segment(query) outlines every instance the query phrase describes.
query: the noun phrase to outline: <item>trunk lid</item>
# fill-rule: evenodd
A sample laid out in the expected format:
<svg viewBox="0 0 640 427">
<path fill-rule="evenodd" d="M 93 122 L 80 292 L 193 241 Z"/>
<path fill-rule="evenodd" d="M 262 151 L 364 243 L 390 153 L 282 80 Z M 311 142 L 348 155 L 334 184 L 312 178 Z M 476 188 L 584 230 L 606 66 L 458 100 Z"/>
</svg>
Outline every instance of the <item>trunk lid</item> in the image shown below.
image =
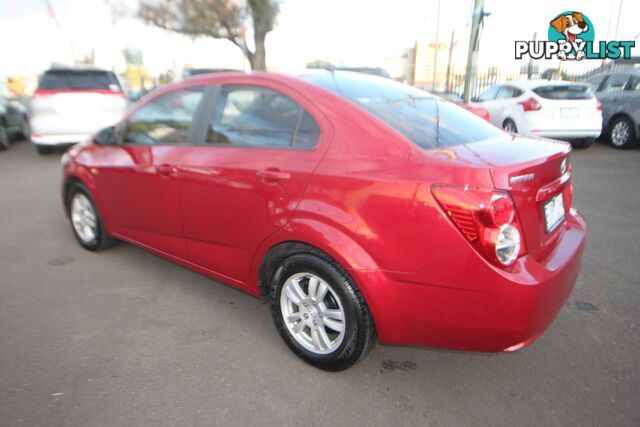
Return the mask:
<svg viewBox="0 0 640 427">
<path fill-rule="evenodd" d="M 476 167 L 483 166 L 489 169 L 496 189 L 507 190 L 513 199 L 523 230 L 527 253 L 537 258 L 541 258 L 552 249 L 565 228 L 565 220 L 548 232 L 545 217 L 545 205 L 558 194 L 563 193 L 564 213 L 566 219 L 572 200 L 571 172 L 568 157 L 571 150 L 570 145 L 563 142 L 548 140 L 516 137 L 510 138 L 488 140 L 454 147 L 459 160 L 472 164 Z"/>
</svg>

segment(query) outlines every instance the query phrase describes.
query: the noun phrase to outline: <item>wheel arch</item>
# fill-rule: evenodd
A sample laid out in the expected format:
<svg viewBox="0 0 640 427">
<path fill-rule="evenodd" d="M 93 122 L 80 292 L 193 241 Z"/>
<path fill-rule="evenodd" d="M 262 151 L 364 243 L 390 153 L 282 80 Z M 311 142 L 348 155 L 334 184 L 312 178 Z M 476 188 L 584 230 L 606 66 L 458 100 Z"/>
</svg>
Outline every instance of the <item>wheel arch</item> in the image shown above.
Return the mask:
<svg viewBox="0 0 640 427">
<path fill-rule="evenodd" d="M 384 274 L 366 250 L 342 231 L 318 220 L 306 218 L 291 221 L 287 226 L 264 241 L 257 252 L 254 261 L 253 276 L 257 281 L 258 295 L 264 298 L 268 298 L 271 281 L 279 263 L 285 258 L 296 253 L 311 253 L 338 264 L 349 274 L 362 294 L 375 321 L 379 311 L 373 294 L 380 294 L 371 290 L 382 285 L 385 280 Z"/>
<path fill-rule="evenodd" d="M 630 121 L 632 125 L 632 127 L 637 137 L 637 133 L 635 127 L 636 126 L 634 120 L 632 119 L 630 115 L 625 112 L 621 111 L 614 113 L 609 119 L 606 125 L 606 131 L 608 132 L 611 127 L 612 124 L 617 120 L 621 118 L 624 118 Z"/>
</svg>

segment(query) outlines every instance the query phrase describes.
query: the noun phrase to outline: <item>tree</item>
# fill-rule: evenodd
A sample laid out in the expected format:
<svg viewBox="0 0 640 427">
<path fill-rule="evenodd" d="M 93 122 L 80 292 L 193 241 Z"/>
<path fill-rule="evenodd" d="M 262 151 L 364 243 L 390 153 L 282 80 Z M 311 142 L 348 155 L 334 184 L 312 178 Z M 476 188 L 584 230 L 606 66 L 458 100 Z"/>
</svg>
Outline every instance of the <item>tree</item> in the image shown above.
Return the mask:
<svg viewBox="0 0 640 427">
<path fill-rule="evenodd" d="M 278 3 L 274 0 L 142 0 L 138 12 L 139 17 L 151 24 L 167 30 L 188 35 L 195 37 L 204 36 L 227 39 L 240 48 L 245 56 L 249 61 L 253 70 L 266 70 L 266 58 L 265 43 L 266 35 L 273 29 L 279 9 Z M 250 49 L 247 43 L 245 27 L 245 21 L 252 21 L 253 27 L 254 50 Z"/>
</svg>

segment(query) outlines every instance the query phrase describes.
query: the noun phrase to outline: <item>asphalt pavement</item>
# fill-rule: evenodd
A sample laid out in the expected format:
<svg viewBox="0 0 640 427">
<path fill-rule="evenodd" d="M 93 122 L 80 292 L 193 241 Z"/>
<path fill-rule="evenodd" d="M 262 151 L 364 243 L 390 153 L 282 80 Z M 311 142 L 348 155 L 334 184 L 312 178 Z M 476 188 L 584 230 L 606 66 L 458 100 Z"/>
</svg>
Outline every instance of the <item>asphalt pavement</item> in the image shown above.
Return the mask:
<svg viewBox="0 0 640 427">
<path fill-rule="evenodd" d="M 499 354 L 466 353 L 423 348 L 377 346 L 367 359 L 346 372 L 328 373 L 313 368 L 294 357 L 276 333 L 267 304 L 122 242 L 102 253 L 85 252 L 74 239 L 60 203 L 60 154 L 41 157 L 28 142 L 18 142 L 0 154 L 0 426 L 198 426 L 223 424 L 244 425 L 421 425 L 425 426 L 502 425 L 585 425 L 589 426 L 640 425 L 640 149 L 621 151 L 601 143 L 573 153 L 575 203 L 588 222 L 589 234 L 581 275 L 576 287 L 554 324 L 539 340 L 520 352 Z"/>
</svg>

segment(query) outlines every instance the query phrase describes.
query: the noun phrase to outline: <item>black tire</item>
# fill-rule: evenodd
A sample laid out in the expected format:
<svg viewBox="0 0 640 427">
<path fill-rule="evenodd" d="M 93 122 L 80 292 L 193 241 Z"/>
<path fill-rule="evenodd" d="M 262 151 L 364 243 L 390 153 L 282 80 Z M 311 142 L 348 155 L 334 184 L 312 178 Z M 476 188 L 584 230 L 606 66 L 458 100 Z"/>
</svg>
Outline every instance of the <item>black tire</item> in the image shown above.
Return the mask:
<svg viewBox="0 0 640 427">
<path fill-rule="evenodd" d="M 4 150 L 9 148 L 9 142 L 10 144 L 9 136 L 4 125 L 0 122 L 0 150 Z"/>
<path fill-rule="evenodd" d="M 615 147 L 621 149 L 630 149 L 636 145 L 636 134 L 634 124 L 629 118 L 622 116 L 613 120 L 608 127 L 608 131 L 607 136 L 610 143 Z M 615 133 L 617 132 L 623 132 L 623 137 Z M 625 132 L 622 130 L 626 129 L 626 137 L 624 137 Z"/>
<path fill-rule="evenodd" d="M 53 153 L 53 147 L 44 145 L 36 145 L 36 148 L 39 155 L 47 155 Z"/>
<path fill-rule="evenodd" d="M 30 124 L 28 118 L 29 117 L 23 116 L 22 118 L 21 129 L 19 135 L 20 139 L 30 140 L 31 136 L 31 131 Z"/>
<path fill-rule="evenodd" d="M 588 148 L 593 144 L 594 140 L 593 138 L 585 138 L 587 139 L 576 140 L 572 140 L 571 143 L 572 147 L 579 149 L 584 149 Z"/>
<path fill-rule="evenodd" d="M 516 125 L 514 121 L 510 119 L 506 119 L 503 123 L 502 126 L 503 130 L 517 134 L 518 130 Z"/>
<path fill-rule="evenodd" d="M 76 183 L 71 186 L 67 193 L 66 207 L 73 233 L 79 244 L 84 248 L 91 251 L 99 251 L 109 247 L 115 242 L 107 233 L 95 202 L 87 188 L 82 183 Z M 71 218 L 71 204 L 74 196 L 79 193 L 84 194 L 89 201 L 95 213 L 96 221 L 96 229 L 95 238 L 89 242 L 85 242 L 79 235 L 73 225 Z"/>
<path fill-rule="evenodd" d="M 376 337 L 375 326 L 368 307 L 363 297 L 352 278 L 338 263 L 321 253 L 298 253 L 285 258 L 278 267 L 271 282 L 270 295 L 272 316 L 278 332 L 289 347 L 297 356 L 306 362 L 320 369 L 331 371 L 339 371 L 349 368 L 367 355 L 375 345 Z M 345 313 L 345 334 L 342 342 L 335 351 L 327 354 L 319 354 L 308 350 L 296 341 L 285 324 L 280 304 L 281 291 L 286 280 L 296 273 L 310 273 L 320 278 L 329 284 L 342 303 Z"/>
</svg>

